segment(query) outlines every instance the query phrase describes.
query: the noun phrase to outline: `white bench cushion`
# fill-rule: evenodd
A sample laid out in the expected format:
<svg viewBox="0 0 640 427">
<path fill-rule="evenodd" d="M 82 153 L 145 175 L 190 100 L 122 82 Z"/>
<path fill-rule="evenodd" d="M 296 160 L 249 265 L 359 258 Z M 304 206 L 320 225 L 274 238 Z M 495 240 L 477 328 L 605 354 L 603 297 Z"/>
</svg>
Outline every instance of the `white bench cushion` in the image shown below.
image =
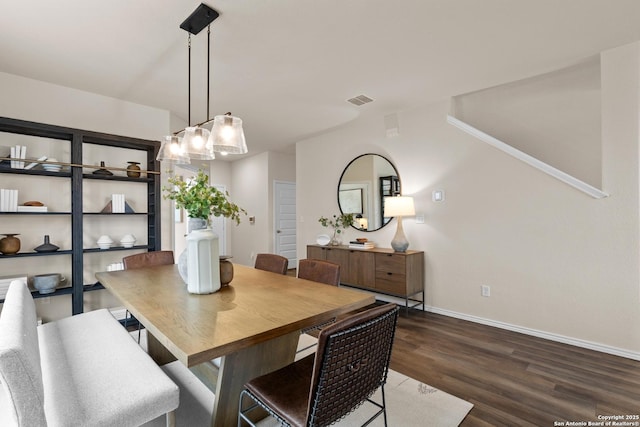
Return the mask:
<svg viewBox="0 0 640 427">
<path fill-rule="evenodd" d="M 179 403 L 179 389 L 138 345 L 106 309 L 101 309 L 38 326 L 45 400 L 45 412 L 49 426 L 137 426 L 177 408 Z"/>
<path fill-rule="evenodd" d="M 3 409 L 0 413 L 0 425 L 7 426 L 15 425 L 20 426 L 38 427 L 47 425 L 43 408 L 44 396 L 37 331 L 37 319 L 34 301 L 24 281 L 12 281 L 5 298 L 10 304 L 4 303 L 0 318 L 0 384 L 0 405 Z"/>
</svg>

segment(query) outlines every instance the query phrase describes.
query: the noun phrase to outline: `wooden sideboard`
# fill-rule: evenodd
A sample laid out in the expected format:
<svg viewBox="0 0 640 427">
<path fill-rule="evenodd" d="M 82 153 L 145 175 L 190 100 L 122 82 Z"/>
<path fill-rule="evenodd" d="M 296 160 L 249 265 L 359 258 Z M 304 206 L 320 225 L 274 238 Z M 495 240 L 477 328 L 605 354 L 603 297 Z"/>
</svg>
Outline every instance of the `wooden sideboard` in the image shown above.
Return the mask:
<svg viewBox="0 0 640 427">
<path fill-rule="evenodd" d="M 409 250 L 405 253 L 395 252 L 391 248 L 355 249 L 346 246 L 333 246 L 307 245 L 307 258 L 331 261 L 340 265 L 340 284 L 392 296 L 404 298 L 406 309 L 422 305 L 424 311 L 424 252 Z"/>
</svg>

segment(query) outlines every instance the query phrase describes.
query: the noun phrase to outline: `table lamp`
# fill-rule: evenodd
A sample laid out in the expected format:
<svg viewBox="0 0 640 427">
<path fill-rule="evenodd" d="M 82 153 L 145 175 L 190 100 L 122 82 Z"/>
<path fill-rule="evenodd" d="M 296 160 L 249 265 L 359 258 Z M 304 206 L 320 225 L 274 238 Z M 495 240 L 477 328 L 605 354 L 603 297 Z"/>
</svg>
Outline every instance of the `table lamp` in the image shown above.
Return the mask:
<svg viewBox="0 0 640 427">
<path fill-rule="evenodd" d="M 415 216 L 415 210 L 413 198 L 408 196 L 396 196 L 392 197 L 384 197 L 384 217 L 397 217 L 397 230 L 395 235 L 391 242 L 391 247 L 397 252 L 406 252 L 409 244 L 404 234 L 402 224 L 402 216 Z"/>
</svg>

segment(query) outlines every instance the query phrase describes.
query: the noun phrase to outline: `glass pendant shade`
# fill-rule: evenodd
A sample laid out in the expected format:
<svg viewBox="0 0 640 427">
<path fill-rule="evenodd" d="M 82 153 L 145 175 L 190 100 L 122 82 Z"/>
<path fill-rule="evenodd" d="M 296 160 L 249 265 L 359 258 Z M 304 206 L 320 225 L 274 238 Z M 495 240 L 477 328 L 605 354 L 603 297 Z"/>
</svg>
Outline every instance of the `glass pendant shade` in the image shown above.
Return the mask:
<svg viewBox="0 0 640 427">
<path fill-rule="evenodd" d="M 189 164 L 190 160 L 188 156 L 187 157 L 182 149 L 181 142 L 181 138 L 175 135 L 171 135 L 165 137 L 162 143 L 156 159 L 156 160 L 161 161 L 171 161 L 175 162 L 179 164 Z"/>
<path fill-rule="evenodd" d="M 210 131 L 204 128 L 196 126 L 197 127 L 186 127 L 181 146 L 184 152 L 190 159 L 205 160 L 211 160 L 215 159 L 215 156 L 208 146 L 207 142 L 210 135 Z"/>
<path fill-rule="evenodd" d="M 241 119 L 228 114 L 226 115 L 218 115 L 214 117 L 214 121 L 208 143 L 208 145 L 212 151 L 216 152 L 234 154 L 243 154 L 248 152 Z"/>
</svg>

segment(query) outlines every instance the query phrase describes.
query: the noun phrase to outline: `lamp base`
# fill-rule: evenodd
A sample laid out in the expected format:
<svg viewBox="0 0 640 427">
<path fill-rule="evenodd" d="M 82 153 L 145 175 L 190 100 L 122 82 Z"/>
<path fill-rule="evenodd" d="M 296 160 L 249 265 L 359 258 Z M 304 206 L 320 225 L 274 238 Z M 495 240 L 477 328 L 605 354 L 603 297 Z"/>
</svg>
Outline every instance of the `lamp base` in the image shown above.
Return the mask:
<svg viewBox="0 0 640 427">
<path fill-rule="evenodd" d="M 402 217 L 398 216 L 397 219 L 397 228 L 396 233 L 394 237 L 391 242 L 391 246 L 395 252 L 404 252 L 408 249 L 409 243 L 404 234 L 402 224 Z"/>
</svg>

